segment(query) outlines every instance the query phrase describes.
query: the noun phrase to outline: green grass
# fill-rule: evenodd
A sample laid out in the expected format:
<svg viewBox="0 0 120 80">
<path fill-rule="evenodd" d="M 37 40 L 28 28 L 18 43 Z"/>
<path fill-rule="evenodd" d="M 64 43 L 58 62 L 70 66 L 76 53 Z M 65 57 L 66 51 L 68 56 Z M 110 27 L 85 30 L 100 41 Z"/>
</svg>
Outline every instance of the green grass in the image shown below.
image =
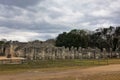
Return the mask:
<svg viewBox="0 0 120 80">
<path fill-rule="evenodd" d="M 24 69 L 32 69 L 47 68 L 62 67 L 66 67 L 81 66 L 86 65 L 90 66 L 89 62 L 90 64 L 90 61 L 86 61 L 74 60 L 57 60 L 53 61 L 51 60 L 47 60 L 45 61 L 28 61 L 27 63 L 21 64 L 17 65 L 19 64 L 8 64 L 0 65 L 0 71 L 9 70 Z"/>
<path fill-rule="evenodd" d="M 65 68 L 70 67 L 86 67 L 97 66 L 111 64 L 119 64 L 120 63 L 120 59 L 116 59 L 104 60 L 80 60 L 77 59 L 73 60 L 53 60 L 55 61 L 51 60 L 47 60 L 43 61 L 42 60 L 36 61 L 27 61 L 27 63 L 21 64 L 1 64 L 0 67 L 0 72 L 11 71 L 18 71 L 22 70 L 37 69 L 52 68 L 60 68 L 67 67 Z"/>
</svg>

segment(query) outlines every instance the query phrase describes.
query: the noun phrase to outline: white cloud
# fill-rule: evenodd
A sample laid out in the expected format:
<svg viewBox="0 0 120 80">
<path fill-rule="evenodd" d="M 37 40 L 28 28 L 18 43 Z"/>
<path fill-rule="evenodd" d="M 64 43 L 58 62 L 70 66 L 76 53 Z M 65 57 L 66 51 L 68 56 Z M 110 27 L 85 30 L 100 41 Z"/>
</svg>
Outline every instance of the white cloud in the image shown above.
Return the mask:
<svg viewBox="0 0 120 80">
<path fill-rule="evenodd" d="M 101 10 L 99 10 L 92 12 L 92 15 L 96 17 L 108 17 L 113 15 L 108 11 L 103 9 Z"/>
<path fill-rule="evenodd" d="M 43 0 L 40 2 L 34 2 L 34 6 L 31 1 L 31 0 L 30 1 L 26 2 L 25 1 L 26 5 L 21 3 L 25 2 L 20 1 L 20 3 L 16 2 L 18 3 L 11 2 L 13 3 L 9 3 L 9 1 L 6 3 L 2 3 L 2 1 L 0 1 L 1 5 L 0 3 L 0 37 L 2 38 L 6 38 L 10 39 L 15 40 L 25 41 L 33 39 L 40 39 L 44 40 L 49 38 L 53 38 L 58 34 L 61 32 L 76 28 L 79 29 L 87 29 L 92 30 L 98 28 L 97 24 L 98 25 L 101 25 L 99 26 L 106 24 L 105 26 L 109 26 L 109 24 L 116 24 L 120 23 L 120 19 L 118 18 L 120 15 L 120 4 L 119 6 L 120 0 L 103 0 L 105 1 L 97 0 L 54 0 Z"/>
<path fill-rule="evenodd" d="M 0 39 L 14 40 L 25 41 L 29 41 L 33 36 L 33 38 L 40 35 L 39 34 L 39 33 L 27 31 L 23 31 L 12 29 L 7 28 L 3 27 L 0 27 Z"/>
</svg>

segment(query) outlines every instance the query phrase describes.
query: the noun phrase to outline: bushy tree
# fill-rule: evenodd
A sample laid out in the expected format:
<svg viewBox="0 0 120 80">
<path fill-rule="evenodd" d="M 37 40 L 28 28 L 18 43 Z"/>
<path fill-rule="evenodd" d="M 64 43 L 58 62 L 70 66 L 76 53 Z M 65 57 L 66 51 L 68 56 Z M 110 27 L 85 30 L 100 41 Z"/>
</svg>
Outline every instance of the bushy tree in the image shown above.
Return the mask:
<svg viewBox="0 0 120 80">
<path fill-rule="evenodd" d="M 86 48 L 88 45 L 88 41 L 89 37 L 86 31 L 84 30 L 77 30 L 75 29 L 73 30 L 68 33 L 64 32 L 61 34 L 59 34 L 56 40 L 56 46 L 58 46 L 63 47 L 61 46 L 69 47 L 69 48 L 73 46 L 79 48 L 77 47 L 82 47 Z"/>
<path fill-rule="evenodd" d="M 101 49 L 101 51 L 104 47 L 105 48 L 108 50 L 111 48 L 112 48 L 114 52 L 116 49 L 120 49 L 120 27 L 114 27 L 110 26 L 109 28 L 100 28 L 95 31 L 91 32 L 93 33 L 91 34 L 87 31 L 83 30 L 79 30 L 75 29 L 70 31 L 71 32 L 66 33 L 68 32 L 63 32 L 61 35 L 60 33 L 56 39 L 56 46 L 63 47 L 61 46 L 69 47 L 69 48 L 73 46 L 76 47 L 84 47 L 82 48 L 90 47 L 94 48 L 97 47 Z"/>
</svg>

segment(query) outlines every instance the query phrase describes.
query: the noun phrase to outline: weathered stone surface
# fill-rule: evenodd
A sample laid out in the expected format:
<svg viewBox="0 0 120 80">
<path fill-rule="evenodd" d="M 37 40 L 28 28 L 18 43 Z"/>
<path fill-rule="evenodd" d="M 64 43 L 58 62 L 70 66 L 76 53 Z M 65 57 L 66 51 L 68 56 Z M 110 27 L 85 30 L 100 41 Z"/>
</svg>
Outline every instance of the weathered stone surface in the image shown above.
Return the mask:
<svg viewBox="0 0 120 80">
<path fill-rule="evenodd" d="M 38 60 L 36 59 L 43 60 L 48 60 L 63 59 L 92 59 L 107 58 L 107 56 L 114 57 L 112 56 L 116 56 L 116 58 L 120 58 L 120 52 L 118 48 L 114 53 L 112 50 L 112 49 L 111 47 L 109 52 L 107 52 L 107 51 L 104 47 L 102 53 L 101 50 L 97 48 L 92 49 L 92 48 L 89 47 L 85 49 L 86 48 L 80 48 L 82 47 L 77 48 L 73 47 L 69 48 L 61 47 L 55 47 L 54 44 L 48 43 L 49 41 L 47 42 L 35 42 L 21 43 L 17 42 L 19 43 L 11 43 L 0 46 L 0 54 L 2 55 L 4 54 L 7 58 L 8 54 L 11 54 L 11 56 L 20 57 L 21 57 L 32 60 Z"/>
</svg>

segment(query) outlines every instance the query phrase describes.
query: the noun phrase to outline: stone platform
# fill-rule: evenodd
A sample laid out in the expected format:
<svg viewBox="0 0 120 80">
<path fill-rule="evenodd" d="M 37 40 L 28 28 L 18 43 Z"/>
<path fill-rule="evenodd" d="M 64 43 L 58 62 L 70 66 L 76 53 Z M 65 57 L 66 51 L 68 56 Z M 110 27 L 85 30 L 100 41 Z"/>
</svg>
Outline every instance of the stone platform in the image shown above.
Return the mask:
<svg viewBox="0 0 120 80">
<path fill-rule="evenodd" d="M 25 58 L 17 57 L 8 58 L 6 57 L 0 57 L 0 64 L 23 64 L 21 63 L 25 62 Z"/>
</svg>

